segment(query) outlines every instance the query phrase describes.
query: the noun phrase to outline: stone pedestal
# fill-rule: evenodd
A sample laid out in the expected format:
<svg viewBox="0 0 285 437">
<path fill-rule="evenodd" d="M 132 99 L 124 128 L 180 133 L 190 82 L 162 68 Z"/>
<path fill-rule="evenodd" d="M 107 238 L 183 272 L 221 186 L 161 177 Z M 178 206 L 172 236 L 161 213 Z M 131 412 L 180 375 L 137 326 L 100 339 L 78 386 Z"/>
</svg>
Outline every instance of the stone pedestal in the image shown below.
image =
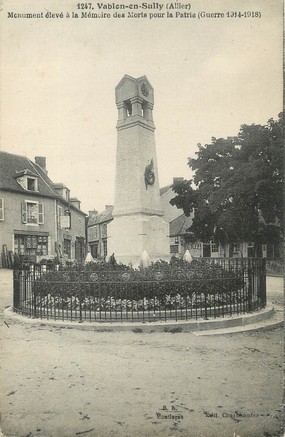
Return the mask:
<svg viewBox="0 0 285 437">
<path fill-rule="evenodd" d="M 126 264 L 130 263 L 134 266 L 139 265 L 141 257 L 143 251 L 146 250 L 150 257 L 151 261 L 162 259 L 169 262 L 169 226 L 161 217 L 155 216 L 150 216 L 142 214 L 135 214 L 133 215 L 116 217 L 108 226 L 108 255 L 114 253 L 116 260 L 121 263 Z"/>
</svg>

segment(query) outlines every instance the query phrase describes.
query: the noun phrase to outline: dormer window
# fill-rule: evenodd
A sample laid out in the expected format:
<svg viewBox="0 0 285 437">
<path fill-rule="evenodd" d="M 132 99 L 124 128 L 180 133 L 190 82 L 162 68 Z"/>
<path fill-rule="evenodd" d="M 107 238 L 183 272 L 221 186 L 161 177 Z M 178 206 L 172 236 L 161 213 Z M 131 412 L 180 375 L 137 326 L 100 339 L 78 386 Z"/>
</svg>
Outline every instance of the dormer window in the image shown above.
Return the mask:
<svg viewBox="0 0 285 437">
<path fill-rule="evenodd" d="M 16 178 L 17 181 L 21 187 L 28 191 L 38 192 L 38 178 L 29 170 L 25 170 L 21 172 L 20 173 Z"/>
<path fill-rule="evenodd" d="M 63 190 L 63 196 L 67 202 L 68 200 L 69 202 L 69 191 L 67 188 Z"/>
<path fill-rule="evenodd" d="M 53 187 L 57 193 L 61 196 L 67 201 L 69 202 L 70 195 L 70 191 L 65 185 L 61 183 L 56 183 L 58 184 L 53 184 Z"/>
<path fill-rule="evenodd" d="M 30 191 L 37 191 L 37 179 L 35 178 L 27 177 L 27 190 Z"/>
</svg>

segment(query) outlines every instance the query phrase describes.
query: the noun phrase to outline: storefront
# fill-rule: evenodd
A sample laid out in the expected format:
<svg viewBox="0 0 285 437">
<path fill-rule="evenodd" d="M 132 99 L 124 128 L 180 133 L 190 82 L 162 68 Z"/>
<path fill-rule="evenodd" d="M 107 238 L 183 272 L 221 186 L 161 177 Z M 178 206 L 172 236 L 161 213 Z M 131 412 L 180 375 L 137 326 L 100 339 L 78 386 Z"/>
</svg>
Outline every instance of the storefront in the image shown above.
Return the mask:
<svg viewBox="0 0 285 437">
<path fill-rule="evenodd" d="M 19 255 L 21 255 L 33 262 L 38 262 L 40 259 L 48 257 L 50 250 L 49 233 L 45 232 L 28 232 L 23 230 L 21 231 L 14 231 L 14 252 Z"/>
</svg>

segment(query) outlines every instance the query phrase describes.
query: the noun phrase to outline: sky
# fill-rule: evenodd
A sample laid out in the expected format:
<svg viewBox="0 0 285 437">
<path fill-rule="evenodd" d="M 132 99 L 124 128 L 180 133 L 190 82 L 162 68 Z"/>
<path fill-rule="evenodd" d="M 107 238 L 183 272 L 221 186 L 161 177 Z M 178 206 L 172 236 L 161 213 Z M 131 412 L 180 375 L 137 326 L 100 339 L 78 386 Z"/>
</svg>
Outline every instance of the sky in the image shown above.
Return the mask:
<svg viewBox="0 0 285 437">
<path fill-rule="evenodd" d="M 1 19 L 1 89 L 0 147 L 3 151 L 26 156 L 34 161 L 34 156 L 46 156 L 48 173 L 53 182 L 63 182 L 71 191 L 71 196 L 81 199 L 81 209 L 86 212 L 95 209 L 100 211 L 114 201 L 117 109 L 115 103 L 115 87 L 126 73 L 134 77 L 146 76 L 154 88 L 154 111 L 155 135 L 160 187 L 169 185 L 174 177 L 192 178 L 187 163 L 188 156 L 194 158 L 198 143 L 207 144 L 211 139 L 236 135 L 242 124 L 265 124 L 270 117 L 276 118 L 282 110 L 282 74 L 283 2 L 279 0 L 196 0 L 191 3 L 191 13 L 205 12 L 250 11 L 260 12 L 261 18 L 244 17 L 236 18 L 198 18 L 96 19 L 38 19 L 8 18 L 8 12 L 21 13 L 78 12 L 75 1 L 43 0 L 3 1 Z M 163 9 L 166 13 L 166 1 L 161 1 Z M 120 4 L 130 4 L 129 0 L 122 0 Z M 143 2 L 132 0 L 133 5 Z M 98 12 L 95 1 L 94 12 Z"/>
</svg>

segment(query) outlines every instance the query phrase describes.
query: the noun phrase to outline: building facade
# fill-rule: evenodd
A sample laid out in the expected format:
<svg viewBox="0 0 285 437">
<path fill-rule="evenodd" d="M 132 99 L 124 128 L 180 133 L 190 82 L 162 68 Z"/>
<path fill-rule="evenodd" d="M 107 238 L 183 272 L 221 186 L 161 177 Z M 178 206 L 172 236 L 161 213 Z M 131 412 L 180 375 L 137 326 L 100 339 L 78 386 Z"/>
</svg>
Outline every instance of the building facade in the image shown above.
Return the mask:
<svg viewBox="0 0 285 437">
<path fill-rule="evenodd" d="M 89 211 L 89 216 L 87 222 L 87 235 L 88 249 L 94 259 L 106 259 L 107 255 L 108 248 L 107 244 L 108 232 L 108 225 L 113 219 L 113 205 L 106 205 L 105 210 L 99 213 L 96 211 Z"/>
<path fill-rule="evenodd" d="M 86 214 L 80 210 L 80 202 L 76 199 L 72 199 L 68 188 L 63 184 L 54 184 L 48 177 L 46 167 L 46 157 L 36 157 L 34 162 L 25 157 L 4 152 L 0 152 L 0 233 L 1 267 L 10 267 L 14 258 L 18 255 L 30 261 L 39 262 L 43 259 L 53 259 L 57 258 L 61 261 L 74 261 L 83 262 L 85 255 L 85 220 Z"/>
<path fill-rule="evenodd" d="M 226 244 L 223 246 L 215 242 L 214 239 L 206 242 L 196 241 L 190 229 L 194 216 L 194 212 L 188 217 L 183 214 L 181 209 L 171 205 L 169 202 L 175 195 L 172 189 L 172 184 L 160 189 L 161 202 L 164 213 L 163 219 L 169 224 L 169 239 L 170 255 L 181 259 L 188 249 L 193 257 L 262 257 L 270 259 L 280 257 L 280 249 L 275 244 L 264 244 L 257 247 L 252 242 L 241 242 L 234 245 Z M 87 223 L 87 236 L 88 248 L 94 258 L 106 259 L 108 248 L 108 225 L 113 219 L 113 206 L 106 205 L 105 210 L 99 213 L 96 211 L 90 211 Z"/>
</svg>

